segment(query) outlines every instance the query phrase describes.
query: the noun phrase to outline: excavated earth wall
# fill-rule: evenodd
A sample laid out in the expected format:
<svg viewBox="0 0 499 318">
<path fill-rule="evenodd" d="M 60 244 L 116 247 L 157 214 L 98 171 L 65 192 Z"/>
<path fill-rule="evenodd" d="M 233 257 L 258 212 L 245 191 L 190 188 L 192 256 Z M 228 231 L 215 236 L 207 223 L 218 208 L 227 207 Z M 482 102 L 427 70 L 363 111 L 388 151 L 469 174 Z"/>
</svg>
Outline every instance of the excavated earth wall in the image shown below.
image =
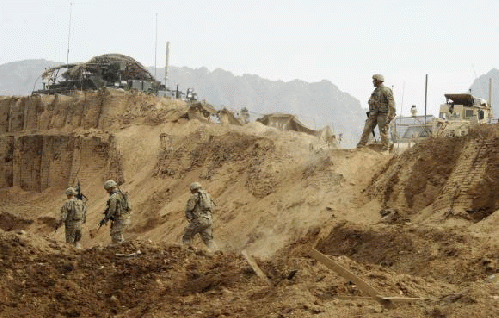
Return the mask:
<svg viewBox="0 0 499 318">
<path fill-rule="evenodd" d="M 168 100 L 140 92 L 128 92 L 117 90 L 104 89 L 99 91 L 77 92 L 70 96 L 64 95 L 37 95 L 26 97 L 13 97 L 0 99 L 0 133 L 8 133 L 53 130 L 60 132 L 70 132 L 75 129 L 90 129 L 109 130 L 116 129 L 131 123 L 147 122 L 156 123 L 163 120 L 168 120 L 168 115 L 173 115 L 173 119 L 179 117 L 176 111 L 168 113 L 167 105 L 174 105 L 182 111 L 186 111 L 187 107 L 183 101 L 173 100 Z"/>
<path fill-rule="evenodd" d="M 499 139 L 497 135 L 497 128 L 493 126 L 476 127 L 467 137 L 443 138 L 432 138 L 421 143 L 399 156 L 394 157 L 386 165 L 382 171 L 374 176 L 370 184 L 364 191 L 371 197 L 380 199 L 385 207 L 395 207 L 404 214 L 417 218 L 419 213 L 433 221 L 443 220 L 449 217 L 458 217 L 478 221 L 491 214 L 499 208 L 499 198 L 495 194 L 499 189 L 499 183 L 497 177 L 499 173 Z"/>
<path fill-rule="evenodd" d="M 62 95 L 37 95 L 26 97 L 1 97 L 0 102 L 0 170 L 0 188 L 9 187 L 19 187 L 24 190 L 40 192 L 50 187 L 63 188 L 73 184 L 77 178 L 81 178 L 82 160 L 87 161 L 97 170 L 106 169 L 101 178 L 116 178 L 120 184 L 124 182 L 122 163 L 122 158 L 113 134 L 108 131 L 125 127 L 131 123 L 154 123 L 161 120 L 178 119 L 180 113 L 186 110 L 184 102 L 178 101 L 168 101 L 169 105 L 177 105 L 177 110 L 166 107 L 164 99 L 139 92 L 130 93 L 122 91 L 105 89 L 99 91 L 77 92 L 70 96 Z"/>
<path fill-rule="evenodd" d="M 115 177 L 119 181 L 123 181 L 123 174 L 120 155 L 112 136 L 91 137 L 68 135 L 34 134 L 36 135 L 6 136 L 0 136 L 0 160 L 3 164 L 0 169 L 0 188 L 9 187 L 18 187 L 26 191 L 40 192 L 51 187 L 61 189 L 65 188 L 78 178 L 85 178 L 84 173 L 80 173 L 82 165 L 91 163 L 93 169 L 106 171 L 106 175 Z"/>
</svg>

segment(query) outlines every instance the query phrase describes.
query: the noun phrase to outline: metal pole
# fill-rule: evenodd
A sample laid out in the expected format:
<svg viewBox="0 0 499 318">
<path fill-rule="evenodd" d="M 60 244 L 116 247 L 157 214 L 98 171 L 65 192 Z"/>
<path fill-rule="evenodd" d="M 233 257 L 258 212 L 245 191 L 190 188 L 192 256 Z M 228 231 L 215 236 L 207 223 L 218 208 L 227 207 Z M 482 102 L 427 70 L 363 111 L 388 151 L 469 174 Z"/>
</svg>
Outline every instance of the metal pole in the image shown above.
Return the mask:
<svg viewBox="0 0 499 318">
<path fill-rule="evenodd" d="M 169 43 L 171 42 L 166 42 L 166 52 L 165 69 L 165 87 L 167 87 L 168 67 L 169 57 Z"/>
<path fill-rule="evenodd" d="M 426 131 L 426 124 L 427 108 L 427 95 L 428 79 L 428 74 L 426 74 L 425 87 L 425 112 L 424 121 L 425 133 Z"/>
<path fill-rule="evenodd" d="M 492 105 L 492 78 L 489 78 L 489 107 L 493 106 Z"/>
<path fill-rule="evenodd" d="M 402 116 L 403 104 L 405 89 L 405 80 L 403 83 L 403 89 L 401 101 L 400 110 L 400 116 Z"/>
<path fill-rule="evenodd" d="M 69 24 L 68 39 L 67 56 L 67 60 L 66 64 L 70 63 L 69 62 L 69 53 L 70 37 L 71 28 L 72 12 L 72 4 L 74 3 L 70 3 L 70 11 Z"/>
<path fill-rule="evenodd" d="M 403 88 L 401 101 L 399 119 L 399 124 L 402 124 L 402 117 L 403 105 L 405 89 L 405 80 L 403 83 Z M 397 138 L 397 149 L 399 149 L 400 145 L 400 137 L 398 134 L 396 119 L 394 122 L 395 135 Z"/>
<path fill-rule="evenodd" d="M 156 65 L 157 49 L 157 27 L 158 13 L 156 13 L 156 21 L 155 38 L 155 49 L 154 66 L 154 77 L 156 80 Z"/>
<path fill-rule="evenodd" d="M 487 121 L 488 123 L 492 123 L 492 116 L 493 118 L 492 109 L 492 78 L 489 78 L 489 108 L 488 117 L 489 117 Z"/>
</svg>

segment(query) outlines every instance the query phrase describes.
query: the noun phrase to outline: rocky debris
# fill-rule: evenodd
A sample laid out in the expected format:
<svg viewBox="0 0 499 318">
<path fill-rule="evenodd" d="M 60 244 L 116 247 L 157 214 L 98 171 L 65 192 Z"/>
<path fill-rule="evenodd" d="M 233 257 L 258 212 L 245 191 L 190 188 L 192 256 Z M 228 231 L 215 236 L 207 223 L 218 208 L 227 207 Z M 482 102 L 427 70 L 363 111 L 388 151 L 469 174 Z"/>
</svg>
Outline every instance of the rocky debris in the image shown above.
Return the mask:
<svg viewBox="0 0 499 318">
<path fill-rule="evenodd" d="M 0 212 L 0 229 L 6 231 L 16 231 L 19 233 L 23 234 L 25 233 L 24 229 L 29 225 L 33 223 L 33 220 L 26 219 L 18 217 L 10 213 L 6 212 Z"/>
<path fill-rule="evenodd" d="M 21 239 L 14 233 L 0 231 L 0 278 L 1 316 L 21 316 L 36 312 L 39 317 L 67 316 L 74 317 L 129 317 L 133 316 L 154 317 L 174 314 L 180 317 L 210 317 L 223 316 L 246 317 L 285 317 L 291 315 L 302 317 L 332 316 L 351 317 L 351 310 L 355 307 L 358 315 L 369 317 L 373 314 L 388 311 L 390 315 L 401 316 L 438 310 L 446 312 L 453 310 L 456 315 L 471 308 L 479 317 L 482 312 L 484 317 L 495 308 L 495 300 L 480 293 L 491 291 L 493 287 L 468 284 L 467 291 L 460 290 L 460 286 L 436 281 L 432 278 L 402 274 L 371 263 L 359 263 L 347 257 L 337 257 L 336 261 L 356 272 L 386 294 L 409 296 L 425 296 L 433 301 L 384 309 L 374 302 L 366 299 L 352 283 L 343 279 L 303 254 L 300 245 L 293 244 L 281 250 L 269 260 L 255 259 L 272 283 L 270 287 L 255 274 L 242 255 L 220 252 L 212 254 L 200 249 L 141 241 L 126 242 L 122 246 L 77 250 L 64 244 L 55 244 L 35 236 Z"/>
</svg>

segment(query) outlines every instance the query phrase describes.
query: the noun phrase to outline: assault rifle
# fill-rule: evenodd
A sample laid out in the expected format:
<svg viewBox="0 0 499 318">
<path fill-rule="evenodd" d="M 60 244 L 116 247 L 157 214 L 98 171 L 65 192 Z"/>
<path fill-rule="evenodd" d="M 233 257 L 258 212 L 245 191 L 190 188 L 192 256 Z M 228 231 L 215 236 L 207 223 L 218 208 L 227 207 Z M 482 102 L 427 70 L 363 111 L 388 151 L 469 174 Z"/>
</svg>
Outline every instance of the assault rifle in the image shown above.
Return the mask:
<svg viewBox="0 0 499 318">
<path fill-rule="evenodd" d="M 109 206 L 104 210 L 103 215 L 104 213 L 104 218 L 99 222 L 99 226 L 97 230 L 97 231 L 103 226 L 107 224 L 107 223 L 110 219 L 110 217 L 109 219 L 107 215 L 109 207 Z"/>
<path fill-rule="evenodd" d="M 75 197 L 83 202 L 83 207 L 84 211 L 83 212 L 84 214 L 83 219 L 83 223 L 86 223 L 86 204 L 88 200 L 87 196 L 81 192 L 81 187 L 79 179 L 77 181 L 77 185 L 75 189 L 76 193 Z"/>
<path fill-rule="evenodd" d="M 95 237 L 102 226 L 106 225 L 109 220 L 106 215 L 107 215 L 107 209 L 103 212 L 104 214 L 104 218 L 99 222 L 99 226 L 98 226 L 97 230 L 91 230 L 91 231 L 90 235 L 92 239 L 93 238 Z"/>
<path fill-rule="evenodd" d="M 57 232 L 57 230 L 61 227 L 62 223 L 63 222 L 59 222 L 57 220 L 54 226 L 54 231 Z"/>
<path fill-rule="evenodd" d="M 88 199 L 86 195 L 81 192 L 81 188 L 79 179 L 78 178 L 76 189 L 75 187 L 76 193 L 77 193 L 75 197 L 78 199 L 86 202 Z"/>
<path fill-rule="evenodd" d="M 99 226 L 97 230 L 98 232 L 99 230 L 102 226 L 106 225 L 109 220 L 107 217 L 105 217 L 99 222 Z"/>
<path fill-rule="evenodd" d="M 372 132 L 373 138 L 377 137 L 375 135 L 375 129 L 374 131 L 375 126 L 374 128 L 373 126 Z M 368 112 L 370 111 L 366 112 L 367 118 L 369 118 L 370 112 Z"/>
</svg>

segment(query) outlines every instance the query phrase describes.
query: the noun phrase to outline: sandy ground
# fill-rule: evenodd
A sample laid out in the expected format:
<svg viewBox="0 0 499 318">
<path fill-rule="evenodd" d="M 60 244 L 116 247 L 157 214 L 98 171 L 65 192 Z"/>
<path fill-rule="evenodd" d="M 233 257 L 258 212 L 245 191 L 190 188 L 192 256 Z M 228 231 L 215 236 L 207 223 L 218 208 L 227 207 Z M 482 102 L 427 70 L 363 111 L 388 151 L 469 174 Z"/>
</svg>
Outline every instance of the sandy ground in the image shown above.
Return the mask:
<svg viewBox="0 0 499 318">
<path fill-rule="evenodd" d="M 64 243 L 63 228 L 54 233 L 52 226 L 64 201 L 64 187 L 54 185 L 37 192 L 14 186 L 0 188 L 0 269 L 2 282 L 0 292 L 0 317 L 86 317 L 471 317 L 496 317 L 499 312 L 499 256 L 497 183 L 498 129 L 495 124 L 476 131 L 466 138 L 428 140 L 399 155 L 382 154 L 373 149 L 358 150 L 321 148 L 314 137 L 302 133 L 278 130 L 256 123 L 240 126 L 205 123 L 197 120 L 178 120 L 176 113 L 186 106 L 151 100 L 140 104 L 140 97 L 121 94 L 103 97 L 129 116 L 103 111 L 106 121 L 99 117 L 94 122 L 109 122 L 106 129 L 80 127 L 32 131 L 18 131 L 14 134 L 68 134 L 91 137 L 112 136 L 104 153 L 114 160 L 95 160 L 93 150 L 78 149 L 85 157 L 70 164 L 88 199 L 88 215 L 82 239 L 84 249 L 76 250 Z M 217 203 L 214 232 L 219 251 L 206 251 L 198 239 L 192 249 L 179 245 L 185 222 L 183 211 L 191 181 L 200 181 Z M 101 185 L 113 171 L 119 171 L 123 183 L 120 187 L 131 195 L 133 221 L 126 234 L 127 243 L 119 247 L 109 247 L 109 228 L 97 229 L 108 196 Z M 309 256 L 309 251 L 314 247 L 361 278 L 384 296 L 422 298 L 416 301 L 389 308 L 368 297 L 359 287 Z M 244 249 L 253 257 L 269 281 L 257 276 L 241 253 Z"/>
</svg>

